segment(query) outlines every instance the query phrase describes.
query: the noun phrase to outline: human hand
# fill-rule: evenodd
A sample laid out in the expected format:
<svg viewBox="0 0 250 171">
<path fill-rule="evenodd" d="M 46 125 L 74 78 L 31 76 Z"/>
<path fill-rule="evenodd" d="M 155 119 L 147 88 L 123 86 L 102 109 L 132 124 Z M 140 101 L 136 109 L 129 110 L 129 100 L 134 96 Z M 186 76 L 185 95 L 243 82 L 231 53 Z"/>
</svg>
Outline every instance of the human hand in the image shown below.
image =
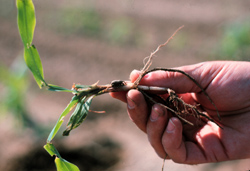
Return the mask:
<svg viewBox="0 0 250 171">
<path fill-rule="evenodd" d="M 128 103 L 128 113 L 133 122 L 143 131 L 147 134 L 150 143 L 160 157 L 170 159 L 177 163 L 194 164 L 214 162 L 246 158 L 250 158 L 250 123 L 250 62 L 233 62 L 217 61 L 215 62 L 207 62 L 176 68 L 189 74 L 202 86 L 218 108 L 221 119 L 222 129 L 212 122 L 207 122 L 202 128 L 193 126 L 182 125 L 181 121 L 175 117 L 170 117 L 170 112 L 158 104 L 153 105 L 150 109 L 141 93 L 136 90 L 131 90 L 126 94 L 123 92 L 115 93 L 111 93 L 111 96 Z M 156 71 L 148 74 L 141 80 L 140 84 L 145 85 L 164 87 L 173 89 L 186 103 L 193 104 L 200 104 L 203 110 L 208 113 L 214 119 L 217 115 L 216 111 L 211 103 L 201 91 L 199 87 L 195 84 L 187 77 L 179 73 L 160 71 Z M 139 71 L 133 71 L 130 77 L 133 83 L 139 75 Z"/>
</svg>

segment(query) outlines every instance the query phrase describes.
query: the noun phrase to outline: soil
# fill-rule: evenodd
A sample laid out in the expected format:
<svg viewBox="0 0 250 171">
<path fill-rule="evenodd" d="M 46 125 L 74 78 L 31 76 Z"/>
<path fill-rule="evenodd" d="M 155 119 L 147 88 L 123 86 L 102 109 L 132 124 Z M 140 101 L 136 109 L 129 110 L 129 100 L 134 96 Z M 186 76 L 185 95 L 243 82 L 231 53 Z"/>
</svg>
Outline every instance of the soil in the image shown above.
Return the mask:
<svg viewBox="0 0 250 171">
<path fill-rule="evenodd" d="M 40 1 L 34 0 L 37 18 L 37 25 L 33 42 L 38 49 L 41 57 L 47 82 L 70 88 L 73 83 L 92 84 L 99 80 L 101 84 L 109 83 L 113 80 L 127 80 L 131 71 L 135 69 L 140 69 L 143 65 L 143 59 L 147 56 L 160 44 L 166 41 L 171 34 L 181 25 L 185 26 L 167 46 L 161 49 L 155 58 L 152 67 L 161 67 L 168 68 L 216 59 L 211 52 L 215 50 L 220 40 L 224 26 L 233 21 L 246 17 L 249 13 L 250 2 L 246 0 L 236 2 L 232 0 L 206 1 L 183 0 L 179 1 L 149 0 L 130 0 L 126 1 L 110 0 L 103 1 L 99 0 L 84 1 L 76 0 L 70 2 L 63 0 L 48 0 Z M 145 135 L 137 129 L 135 125 L 130 121 L 126 113 L 126 105 L 113 99 L 107 94 L 94 99 L 91 110 L 105 110 L 106 114 L 91 113 L 85 122 L 68 137 L 57 136 L 55 142 L 61 155 L 67 160 L 78 165 L 81 170 L 120 170 L 124 171 L 131 170 L 141 170 L 146 171 L 161 170 L 162 161 L 150 146 Z M 0 170 L 10 171 L 15 170 L 27 171 L 25 170 L 56 170 L 52 159 L 42 147 L 46 141 L 46 136 L 37 136 L 32 129 L 19 127 L 15 123 L 15 118 L 8 112 L 7 116 L 1 117 L 0 124 Z M 133 24 L 129 39 L 124 42 L 113 42 L 103 36 L 109 34 L 108 29 L 103 29 L 102 36 L 91 36 L 76 32 L 67 32 L 62 28 L 56 27 L 61 24 L 60 14 L 68 9 L 79 10 L 94 9 L 106 23 L 101 27 L 108 28 L 108 23 L 125 19 Z M 71 98 L 72 94 L 47 92 L 38 88 L 30 74 L 30 85 L 24 98 L 30 117 L 38 124 L 48 129 L 47 135 L 60 114 Z M 0 0 L 0 65 L 10 66 L 17 57 L 22 55 L 22 45 L 18 32 L 16 22 L 16 11 L 14 2 Z M 216 164 L 207 164 L 196 166 L 191 166 L 176 164 L 168 160 L 165 165 L 165 170 L 245 170 L 250 168 L 248 159 L 239 161 L 227 162 Z"/>
</svg>

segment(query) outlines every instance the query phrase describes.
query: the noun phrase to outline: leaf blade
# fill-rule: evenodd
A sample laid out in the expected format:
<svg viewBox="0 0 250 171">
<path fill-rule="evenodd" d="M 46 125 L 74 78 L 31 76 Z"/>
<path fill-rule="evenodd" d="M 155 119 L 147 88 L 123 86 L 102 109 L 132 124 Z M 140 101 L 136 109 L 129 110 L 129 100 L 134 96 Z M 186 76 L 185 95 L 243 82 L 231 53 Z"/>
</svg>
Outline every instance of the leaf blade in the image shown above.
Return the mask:
<svg viewBox="0 0 250 171">
<path fill-rule="evenodd" d="M 35 12 L 34 4 L 33 4 L 32 0 L 18 0 L 16 1 L 17 11 L 17 22 L 19 30 L 20 35 L 23 43 L 24 47 L 28 47 L 31 46 L 33 39 L 34 31 L 36 23 Z"/>
<path fill-rule="evenodd" d="M 55 162 L 57 170 L 58 171 L 80 171 L 78 167 L 75 165 L 62 158 L 57 158 L 56 156 Z"/>
<path fill-rule="evenodd" d="M 56 166 L 57 170 L 58 171 L 79 171 L 79 168 L 75 165 L 62 158 L 58 151 L 52 143 L 46 143 L 48 144 L 44 145 L 44 149 L 52 156 L 56 156 L 55 161 Z"/>
<path fill-rule="evenodd" d="M 72 90 L 55 85 L 49 84 L 48 85 L 48 89 L 49 91 L 64 92 L 78 93 L 79 92 L 73 89 L 74 90 Z"/>
<path fill-rule="evenodd" d="M 63 136 L 68 136 L 71 131 L 81 125 L 81 124 L 86 118 L 89 111 L 89 110 L 92 100 L 95 96 L 94 95 L 90 97 L 89 97 L 87 101 L 85 103 L 85 98 L 81 100 L 81 102 L 77 104 L 76 110 L 73 112 L 71 116 L 67 125 L 67 127 L 65 131 L 63 132 Z"/>
<path fill-rule="evenodd" d="M 47 84 L 44 79 L 43 68 L 41 60 L 38 52 L 35 46 L 33 45 L 28 48 L 24 48 L 24 57 L 26 64 L 31 71 L 39 87 L 41 88 L 44 84 L 47 85 Z"/>
<path fill-rule="evenodd" d="M 64 110 L 60 116 L 56 124 L 53 128 L 48 137 L 47 140 L 48 143 L 51 142 L 54 137 L 57 133 L 61 126 L 64 120 L 63 120 L 66 115 L 72 110 L 79 101 L 79 97 L 78 96 L 74 96 L 71 101 Z"/>
<path fill-rule="evenodd" d="M 52 156 L 54 156 L 54 155 L 58 157 L 61 157 L 59 153 L 55 147 L 52 143 L 46 143 L 48 144 L 44 145 L 44 149 Z"/>
</svg>

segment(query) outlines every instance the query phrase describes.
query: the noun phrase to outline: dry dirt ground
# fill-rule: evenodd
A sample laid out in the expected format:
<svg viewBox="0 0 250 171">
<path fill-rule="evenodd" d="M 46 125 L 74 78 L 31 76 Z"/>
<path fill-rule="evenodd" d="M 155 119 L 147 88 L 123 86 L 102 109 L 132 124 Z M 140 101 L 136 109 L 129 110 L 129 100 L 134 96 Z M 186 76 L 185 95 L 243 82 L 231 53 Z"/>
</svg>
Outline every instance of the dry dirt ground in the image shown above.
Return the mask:
<svg viewBox="0 0 250 171">
<path fill-rule="evenodd" d="M 129 0 L 125 1 L 111 0 L 104 1 L 100 0 L 85 1 L 47 0 L 42 1 L 34 0 L 37 18 L 37 26 L 33 42 L 38 49 L 44 66 L 45 78 L 47 82 L 70 88 L 73 83 L 92 84 L 99 80 L 102 85 L 116 79 L 127 80 L 132 69 L 140 69 L 143 65 L 143 59 L 161 43 L 163 43 L 180 25 L 186 25 L 170 43 L 159 52 L 154 60 L 153 67 L 172 67 L 191 64 L 208 60 L 217 59 L 210 54 L 218 44 L 223 28 L 226 24 L 249 15 L 250 7 L 249 1 L 217 0 L 205 1 L 183 0 L 179 1 L 169 0 Z M 144 171 L 161 170 L 162 161 L 150 146 L 145 135 L 137 129 L 129 119 L 126 113 L 126 105 L 113 99 L 107 95 L 95 98 L 91 110 L 105 110 L 107 114 L 98 114 L 92 113 L 83 124 L 68 137 L 63 137 L 59 135 L 55 138 L 63 157 L 79 166 L 83 170 L 108 170 L 135 171 L 140 170 Z M 46 137 L 36 137 L 30 129 L 15 128 L 12 117 L 1 117 L 0 126 L 1 131 L 0 138 L 0 170 L 55 170 L 53 160 L 41 147 L 46 141 Z M 111 41 L 103 35 L 109 35 L 109 29 L 104 29 L 101 38 L 97 36 L 88 36 L 74 32 L 69 33 L 62 28 L 57 28 L 61 25 L 60 14 L 68 10 L 85 10 L 91 9 L 98 13 L 105 22 L 101 27 L 109 28 L 108 24 L 125 18 L 132 26 L 130 30 L 130 40 L 125 42 Z M 31 83 L 29 90 L 24 98 L 30 115 L 35 121 L 43 126 L 51 128 L 70 99 L 72 95 L 61 93 L 55 93 L 39 90 L 31 77 Z M 15 19 L 16 15 L 15 4 L 11 1 L 0 0 L 0 64 L 10 66 L 16 57 L 22 55 L 22 45 L 19 37 Z M 215 164 L 206 164 L 195 166 L 191 166 L 173 163 L 172 161 L 166 161 L 164 170 L 226 170 L 230 171 L 250 169 L 249 159 L 240 161 L 226 162 Z M 76 16 L 70 19 L 80 21 L 81 16 Z M 42 161 L 47 157 L 48 161 Z"/>
</svg>

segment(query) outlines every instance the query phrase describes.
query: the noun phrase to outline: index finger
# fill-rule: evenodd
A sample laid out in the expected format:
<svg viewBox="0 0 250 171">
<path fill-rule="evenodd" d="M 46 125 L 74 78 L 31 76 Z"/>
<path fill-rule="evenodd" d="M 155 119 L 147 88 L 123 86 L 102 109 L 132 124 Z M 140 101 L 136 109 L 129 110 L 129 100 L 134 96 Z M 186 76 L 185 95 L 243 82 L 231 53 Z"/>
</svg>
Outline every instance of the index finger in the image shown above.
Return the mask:
<svg viewBox="0 0 250 171">
<path fill-rule="evenodd" d="M 202 64 L 195 64 L 197 65 L 192 65 L 171 69 L 160 69 L 149 73 L 144 76 L 140 82 L 141 85 L 155 86 L 162 87 L 167 87 L 173 89 L 176 93 L 180 94 L 184 93 L 193 92 L 198 93 L 202 91 L 202 87 L 207 87 L 209 84 L 212 78 L 208 74 L 200 73 L 205 71 L 203 70 L 205 69 L 201 69 Z M 130 77 L 132 82 L 137 79 L 140 73 L 140 71 L 133 71 Z"/>
</svg>

